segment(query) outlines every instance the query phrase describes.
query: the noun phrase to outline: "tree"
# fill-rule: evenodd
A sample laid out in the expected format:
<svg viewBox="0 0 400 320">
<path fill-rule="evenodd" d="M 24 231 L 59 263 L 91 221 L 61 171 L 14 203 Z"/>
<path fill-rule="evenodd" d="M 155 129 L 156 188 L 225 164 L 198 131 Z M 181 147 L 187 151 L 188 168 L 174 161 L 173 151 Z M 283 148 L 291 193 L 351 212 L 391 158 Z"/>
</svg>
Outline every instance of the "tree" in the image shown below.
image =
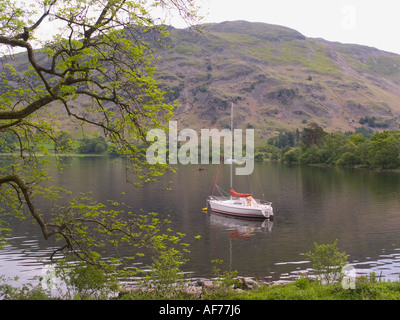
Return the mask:
<svg viewBox="0 0 400 320">
<path fill-rule="evenodd" d="M 376 133 L 371 136 L 371 140 L 368 149 L 368 160 L 372 168 L 392 169 L 400 167 L 400 134 L 397 132 L 393 132 L 385 131 L 380 133 Z"/>
<path fill-rule="evenodd" d="M 345 252 L 338 251 L 337 244 L 337 239 L 331 244 L 320 244 L 314 243 L 314 251 L 306 253 L 306 255 L 313 263 L 313 267 L 320 279 L 328 284 L 332 284 L 333 282 L 341 280 L 341 273 L 342 269 L 347 263 L 347 257 Z"/>
<path fill-rule="evenodd" d="M 313 145 L 306 149 L 299 155 L 298 160 L 300 164 L 318 164 L 323 162 L 323 153 L 321 149 L 317 146 Z"/>
<path fill-rule="evenodd" d="M 290 149 L 286 152 L 283 154 L 282 161 L 289 164 L 295 163 L 299 162 L 299 159 L 301 154 L 301 150 L 299 147 L 295 147 Z"/>
<path fill-rule="evenodd" d="M 96 153 L 94 154 L 102 153 L 106 151 L 107 151 L 108 147 L 107 143 L 104 137 L 100 136 L 93 138 L 84 137 L 80 143 L 78 150 L 79 153 Z"/>
<path fill-rule="evenodd" d="M 321 127 L 315 123 L 310 123 L 307 127 L 303 129 L 303 143 L 308 147 L 310 147 L 314 145 L 318 145 L 320 144 L 327 133 L 324 131 L 322 127 Z"/>
<path fill-rule="evenodd" d="M 331 164 L 335 164 L 338 159 L 340 158 L 343 153 L 344 147 L 346 144 L 347 139 L 345 135 L 339 132 L 335 133 L 325 134 L 323 139 L 321 143 L 321 147 L 323 156 L 323 163 Z"/>
<path fill-rule="evenodd" d="M 143 244 L 144 238 L 162 248 L 161 241 L 177 242 L 177 238 L 157 235 L 161 221 L 151 215 L 134 220 L 121 220 L 122 211 L 115 208 L 116 204 L 108 206 L 94 202 L 84 195 L 73 197 L 70 192 L 64 192 L 62 197 L 70 197 L 69 207 L 61 206 L 51 212 L 39 212 L 34 199 L 41 195 L 53 203 L 61 196 L 61 191 L 54 186 L 44 187 L 41 183 L 50 180 L 43 159 L 36 156 L 38 152 L 51 155 L 46 145 L 53 144 L 57 155 L 65 150 L 65 136 L 57 130 L 57 119 L 52 114 L 53 110 L 61 110 L 63 118 L 69 118 L 85 126 L 91 126 L 103 131 L 104 138 L 130 159 L 130 167 L 143 181 L 152 181 L 165 170 L 166 166 L 147 165 L 142 150 L 138 147 L 150 128 L 162 128 L 171 115 L 175 106 L 165 103 L 154 77 L 153 51 L 143 39 L 147 36 L 162 37 L 166 31 L 161 20 L 154 18 L 149 11 L 154 8 L 170 14 L 175 9 L 189 24 L 197 21 L 195 1 L 173 0 L 149 1 L 112 0 L 104 1 L 80 0 L 46 0 L 42 2 L 3 0 L 0 4 L 0 53 L 5 56 L 0 58 L 0 131 L 3 141 L 11 141 L 18 152 L 5 159 L 0 171 L 0 199 L 3 204 L 3 215 L 11 214 L 26 218 L 26 208 L 30 218 L 37 222 L 44 237 L 58 236 L 63 242 L 59 249 L 64 249 L 75 254 L 80 259 L 94 263 L 102 261 L 93 248 L 105 245 L 107 236 L 111 236 L 114 244 L 123 241 Z M 57 30 L 52 37 L 41 38 L 41 32 L 45 30 Z M 144 223 L 152 228 L 142 228 Z"/>
<path fill-rule="evenodd" d="M 357 133 L 352 133 L 354 134 L 349 135 L 346 142 L 344 144 L 341 149 L 342 152 L 336 162 L 337 165 L 346 166 L 367 165 L 367 147 L 369 140 L 363 136 Z"/>
</svg>

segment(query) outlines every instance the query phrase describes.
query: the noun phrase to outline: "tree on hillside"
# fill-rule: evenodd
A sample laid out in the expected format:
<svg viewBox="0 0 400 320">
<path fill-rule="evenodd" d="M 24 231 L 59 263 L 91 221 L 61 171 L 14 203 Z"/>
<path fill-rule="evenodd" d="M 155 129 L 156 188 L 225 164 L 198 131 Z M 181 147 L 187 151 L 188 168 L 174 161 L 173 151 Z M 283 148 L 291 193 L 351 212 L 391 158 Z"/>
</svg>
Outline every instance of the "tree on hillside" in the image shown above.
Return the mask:
<svg viewBox="0 0 400 320">
<path fill-rule="evenodd" d="M 83 125 L 93 126 L 101 130 L 107 141 L 118 147 L 118 152 L 130 158 L 130 168 L 140 177 L 147 181 L 160 174 L 164 167 L 147 165 L 137 145 L 144 140 L 149 129 L 159 127 L 171 116 L 174 106 L 163 102 L 163 95 L 153 77 L 152 50 L 143 39 L 147 36 L 163 35 L 162 21 L 154 18 L 150 13 L 151 9 L 169 13 L 174 10 L 190 23 L 197 22 L 195 1 L 175 0 L 149 1 L 112 0 L 104 1 L 82 0 L 46 0 L 42 2 L 5 0 L 0 3 L 0 107 L 0 146 L 11 141 L 18 152 L 2 160 L 0 171 L 0 198 L 3 204 L 2 216 L 11 213 L 15 216 L 32 218 L 40 227 L 44 237 L 58 236 L 65 244 L 61 247 L 92 263 L 97 259 L 92 247 L 102 245 L 106 235 L 113 235 L 114 242 L 135 240 L 139 244 L 146 237 L 157 243 L 167 238 L 154 238 L 154 228 L 139 230 L 134 228 L 157 219 L 141 217 L 141 221 L 121 221 L 117 209 L 108 210 L 103 204 L 93 203 L 87 197 L 72 198 L 69 207 L 60 207 L 52 212 L 40 212 L 35 201 L 40 196 L 53 203 L 61 196 L 56 186 L 42 186 L 42 181 L 50 181 L 42 159 L 37 156 L 38 152 L 49 155 L 46 144 L 54 144 L 57 151 L 69 150 L 57 129 L 57 119 L 51 115 L 56 106 L 64 111 L 61 117 L 74 119 Z M 52 30 L 54 34 L 44 39 L 43 30 Z M 96 238 L 89 238 L 88 230 L 97 233 Z M 61 142 L 63 147 L 56 148 Z M 66 191 L 64 196 L 71 195 Z"/>
<path fill-rule="evenodd" d="M 379 132 L 372 134 L 371 141 L 368 147 L 368 160 L 372 168 L 391 169 L 398 168 L 400 165 L 400 133 L 396 131 L 391 132 L 389 131 L 385 131 L 383 132 Z"/>
<path fill-rule="evenodd" d="M 322 127 L 315 123 L 310 123 L 308 126 L 303 129 L 303 134 L 302 139 L 303 137 L 303 143 L 308 147 L 310 147 L 314 145 L 318 145 L 320 144 L 327 133 L 324 131 Z"/>
</svg>

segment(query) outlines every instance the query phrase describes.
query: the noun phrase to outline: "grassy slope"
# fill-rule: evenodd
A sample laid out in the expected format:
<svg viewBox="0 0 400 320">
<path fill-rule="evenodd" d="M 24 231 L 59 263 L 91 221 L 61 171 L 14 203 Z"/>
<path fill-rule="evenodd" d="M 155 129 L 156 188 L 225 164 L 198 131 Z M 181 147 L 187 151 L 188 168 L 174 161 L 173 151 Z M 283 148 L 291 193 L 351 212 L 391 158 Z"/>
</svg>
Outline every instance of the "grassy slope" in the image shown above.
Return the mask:
<svg viewBox="0 0 400 320">
<path fill-rule="evenodd" d="M 250 125 L 256 130 L 257 139 L 265 138 L 282 130 L 300 128 L 313 120 L 330 131 L 340 131 L 352 130 L 357 127 L 360 116 L 375 116 L 381 121 L 386 121 L 391 129 L 397 129 L 400 112 L 400 78 L 398 73 L 400 66 L 400 56 L 367 47 L 328 42 L 321 39 L 306 38 L 297 32 L 287 28 L 265 24 L 236 21 L 206 26 L 204 35 L 191 36 L 187 30 L 172 29 L 170 37 L 170 50 L 159 53 L 165 58 L 159 61 L 159 70 L 171 76 L 165 88 L 172 89 L 179 87 L 178 100 L 182 105 L 176 114 L 182 127 L 207 128 L 214 126 L 222 128 L 226 125 L 230 102 L 234 101 L 237 107 L 235 125 L 244 128 Z"/>
<path fill-rule="evenodd" d="M 238 294 L 231 292 L 220 293 L 219 298 L 224 299 L 257 300 L 400 300 L 400 282 L 373 282 L 364 279 L 356 282 L 354 290 L 353 288 L 344 289 L 340 283 L 329 285 L 323 285 L 316 282 L 311 282 L 307 279 L 300 279 L 294 282 L 285 284 L 265 286 Z"/>
<path fill-rule="evenodd" d="M 163 49 L 157 49 L 157 54 L 162 57 L 157 62 L 157 76 L 170 101 L 176 100 L 182 105 L 176 112 L 175 119 L 179 121 L 179 128 L 223 128 L 229 125 L 230 103 L 235 102 L 235 128 L 255 128 L 257 143 L 264 143 L 267 138 L 284 130 L 294 130 L 314 121 L 329 131 L 343 131 L 352 130 L 359 126 L 359 118 L 367 116 L 375 116 L 377 120 L 387 122 L 390 129 L 398 129 L 400 118 L 400 56 L 365 46 L 340 44 L 319 39 L 307 38 L 294 30 L 270 24 L 235 21 L 208 25 L 202 34 L 195 34 L 187 29 L 171 29 Z M 76 138 L 82 137 L 82 132 L 90 134 L 94 131 L 88 127 L 83 132 L 79 122 L 71 123 L 60 105 L 53 105 L 49 109 L 60 118 L 60 128 L 67 129 Z M 91 102 L 77 99 L 76 106 L 83 106 Z M 19 58 L 13 61 L 21 67 L 27 63 Z"/>
</svg>

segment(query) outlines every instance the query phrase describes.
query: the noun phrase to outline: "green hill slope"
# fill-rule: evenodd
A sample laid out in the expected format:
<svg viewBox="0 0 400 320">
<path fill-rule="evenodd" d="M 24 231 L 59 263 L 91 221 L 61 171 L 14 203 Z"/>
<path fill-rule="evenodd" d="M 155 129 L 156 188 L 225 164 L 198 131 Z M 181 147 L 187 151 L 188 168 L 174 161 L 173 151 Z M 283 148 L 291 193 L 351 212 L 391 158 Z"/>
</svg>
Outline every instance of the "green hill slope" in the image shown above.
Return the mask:
<svg viewBox="0 0 400 320">
<path fill-rule="evenodd" d="M 254 128 L 258 144 L 282 131 L 300 129 L 313 121 L 328 131 L 346 131 L 372 124 L 367 121 L 360 125 L 360 119 L 373 118 L 380 128 L 398 129 L 400 121 L 400 55 L 364 46 L 329 42 L 322 39 L 308 38 L 294 30 L 284 27 L 262 23 L 252 23 L 244 21 L 232 21 L 203 26 L 203 32 L 199 34 L 189 29 L 170 28 L 170 33 L 161 46 L 151 34 L 144 35 L 156 50 L 156 56 L 160 57 L 156 63 L 157 76 L 162 88 L 167 92 L 166 97 L 171 102 L 176 100 L 182 106 L 176 110 L 174 119 L 179 121 L 178 130 L 187 127 L 196 129 L 216 127 L 220 129 L 230 126 L 230 104 L 235 102 L 235 128 Z M 61 127 L 77 137 L 83 135 L 79 123 L 72 123 L 63 113 L 60 118 Z M 18 55 L 11 62 L 19 69 L 26 68 L 25 55 Z M 63 107 L 52 106 L 51 111 L 57 115 Z M 90 101 L 78 100 L 75 105 L 88 105 Z"/>
<path fill-rule="evenodd" d="M 229 125 L 230 102 L 234 102 L 236 107 L 235 126 L 245 128 L 254 128 L 258 139 L 266 138 L 282 130 L 290 130 L 303 127 L 308 123 L 315 122 L 330 131 L 342 131 L 353 130 L 361 125 L 358 120 L 363 117 L 375 117 L 377 122 L 387 129 L 398 129 L 400 112 L 400 56 L 368 47 L 329 42 L 322 39 L 307 38 L 296 31 L 283 27 L 261 23 L 252 23 L 244 21 L 234 21 L 205 26 L 203 35 L 195 35 L 188 29 L 170 29 L 170 35 L 166 40 L 167 47 L 157 53 L 163 58 L 158 61 L 159 77 L 171 100 L 176 99 L 183 106 L 177 110 L 176 118 L 181 127 L 204 128 L 216 127 L 221 128 Z"/>
</svg>

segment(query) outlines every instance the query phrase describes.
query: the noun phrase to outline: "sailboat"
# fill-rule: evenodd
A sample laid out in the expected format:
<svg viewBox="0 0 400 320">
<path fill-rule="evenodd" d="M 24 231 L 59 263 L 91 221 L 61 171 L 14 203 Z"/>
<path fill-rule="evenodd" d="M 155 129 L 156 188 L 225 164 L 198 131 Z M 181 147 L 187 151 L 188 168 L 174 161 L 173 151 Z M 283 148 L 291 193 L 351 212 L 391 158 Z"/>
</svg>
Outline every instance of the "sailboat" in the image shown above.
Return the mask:
<svg viewBox="0 0 400 320">
<path fill-rule="evenodd" d="M 250 193 L 239 193 L 234 190 L 232 184 L 232 174 L 234 159 L 230 159 L 230 196 L 215 196 L 214 191 L 218 177 L 218 173 L 214 186 L 213 194 L 207 200 L 210 207 L 211 211 L 237 217 L 258 218 L 269 219 L 273 218 L 273 211 L 272 204 L 273 203 L 258 199 L 254 199 Z M 232 102 L 231 113 L 231 130 L 233 133 L 233 104 Z M 220 165 L 221 167 L 222 158 Z"/>
</svg>

